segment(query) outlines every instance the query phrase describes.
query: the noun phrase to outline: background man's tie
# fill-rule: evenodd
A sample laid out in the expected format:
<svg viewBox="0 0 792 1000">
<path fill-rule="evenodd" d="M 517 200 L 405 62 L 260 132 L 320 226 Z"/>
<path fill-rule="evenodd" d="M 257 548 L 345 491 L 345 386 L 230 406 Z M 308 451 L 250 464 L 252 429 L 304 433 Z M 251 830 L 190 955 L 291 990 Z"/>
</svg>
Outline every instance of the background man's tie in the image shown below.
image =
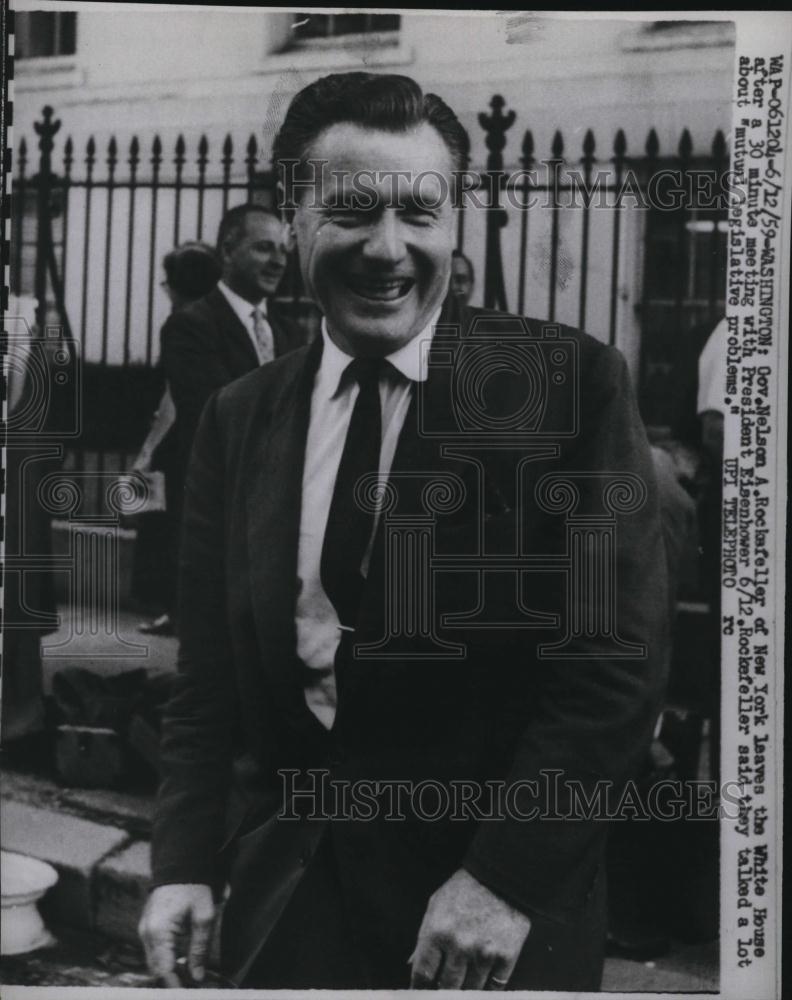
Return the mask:
<svg viewBox="0 0 792 1000">
<path fill-rule="evenodd" d="M 379 377 L 387 363 L 382 359 L 355 358 L 348 366 L 342 378 L 354 378 L 361 387 L 353 409 L 337 476 L 324 538 L 320 567 L 321 582 L 338 615 L 341 624 L 350 628 L 355 627 L 363 586 L 361 566 L 374 526 L 374 512 L 361 509 L 354 496 L 355 485 L 363 474 L 378 473 L 382 425 L 379 390 Z"/>
<path fill-rule="evenodd" d="M 253 330 L 256 343 L 259 360 L 259 364 L 264 364 L 274 359 L 274 339 L 271 327 L 261 310 L 257 307 L 252 310 Z"/>
</svg>

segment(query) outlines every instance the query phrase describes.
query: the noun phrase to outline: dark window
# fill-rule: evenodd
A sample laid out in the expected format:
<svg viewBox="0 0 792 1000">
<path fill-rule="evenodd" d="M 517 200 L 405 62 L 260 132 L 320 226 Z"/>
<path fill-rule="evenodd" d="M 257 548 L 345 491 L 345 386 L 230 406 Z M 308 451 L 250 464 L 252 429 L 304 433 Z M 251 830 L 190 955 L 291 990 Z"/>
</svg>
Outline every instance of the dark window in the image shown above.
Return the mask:
<svg viewBox="0 0 792 1000">
<path fill-rule="evenodd" d="M 15 44 L 15 58 L 20 59 L 72 55 L 76 50 L 76 13 L 70 12 L 57 13 L 41 11 L 15 12 L 14 28 Z"/>
<path fill-rule="evenodd" d="M 400 26 L 400 15 L 354 14 L 317 14 L 311 11 L 304 11 L 293 14 L 292 43 L 298 45 L 302 43 L 355 35 L 397 32 Z"/>
<path fill-rule="evenodd" d="M 655 211 L 647 221 L 648 226 L 644 280 L 644 312 L 642 325 L 641 406 L 645 422 L 652 427 L 672 429 L 691 415 L 681 411 L 695 405 L 695 395 L 683 391 L 688 382 L 694 386 L 698 355 L 707 337 L 725 313 L 726 260 L 728 225 L 725 210 Z"/>
<path fill-rule="evenodd" d="M 714 24 L 718 24 L 718 21 L 694 20 L 686 20 L 680 21 L 674 20 L 653 21 L 644 27 L 645 32 L 660 35 L 694 31 L 703 27 L 709 28 Z"/>
</svg>

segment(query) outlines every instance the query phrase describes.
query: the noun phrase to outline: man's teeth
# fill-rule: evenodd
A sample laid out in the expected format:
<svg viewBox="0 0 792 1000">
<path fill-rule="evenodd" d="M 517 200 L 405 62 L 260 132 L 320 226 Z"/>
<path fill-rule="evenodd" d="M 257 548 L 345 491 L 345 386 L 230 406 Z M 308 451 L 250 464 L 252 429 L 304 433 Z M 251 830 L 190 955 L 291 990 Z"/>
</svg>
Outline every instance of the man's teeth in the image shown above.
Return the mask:
<svg viewBox="0 0 792 1000">
<path fill-rule="evenodd" d="M 359 278 L 351 280 L 351 285 L 356 292 L 366 297 L 388 300 L 395 300 L 406 294 L 412 283 L 411 279 L 364 279 Z"/>
</svg>

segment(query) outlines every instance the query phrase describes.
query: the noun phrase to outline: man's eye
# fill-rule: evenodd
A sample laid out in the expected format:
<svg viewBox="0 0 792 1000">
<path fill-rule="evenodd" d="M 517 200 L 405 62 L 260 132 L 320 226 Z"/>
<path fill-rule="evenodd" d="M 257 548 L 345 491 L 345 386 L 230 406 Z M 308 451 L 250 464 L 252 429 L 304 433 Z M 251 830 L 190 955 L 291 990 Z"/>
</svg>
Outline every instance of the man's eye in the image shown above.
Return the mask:
<svg viewBox="0 0 792 1000">
<path fill-rule="evenodd" d="M 366 213 L 360 210 L 347 209 L 341 210 L 334 210 L 330 212 L 330 218 L 333 223 L 343 226 L 351 227 L 360 225 L 365 223 L 368 217 Z"/>
<path fill-rule="evenodd" d="M 431 224 L 437 218 L 437 212 L 431 209 L 418 205 L 407 206 L 404 212 L 404 218 L 412 224 L 425 225 Z"/>
</svg>

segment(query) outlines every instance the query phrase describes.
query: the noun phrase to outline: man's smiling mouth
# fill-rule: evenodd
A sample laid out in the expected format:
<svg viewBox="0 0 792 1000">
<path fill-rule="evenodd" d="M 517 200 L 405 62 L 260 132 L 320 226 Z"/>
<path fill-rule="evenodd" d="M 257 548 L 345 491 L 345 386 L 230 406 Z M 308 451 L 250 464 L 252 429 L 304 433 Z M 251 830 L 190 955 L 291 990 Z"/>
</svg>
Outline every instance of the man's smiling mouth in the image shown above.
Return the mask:
<svg viewBox="0 0 792 1000">
<path fill-rule="evenodd" d="M 370 300 L 384 302 L 397 301 L 405 297 L 411 290 L 415 284 L 415 280 L 410 277 L 390 277 L 386 278 L 380 277 L 357 275 L 349 275 L 345 278 L 347 284 L 355 294 Z"/>
</svg>

